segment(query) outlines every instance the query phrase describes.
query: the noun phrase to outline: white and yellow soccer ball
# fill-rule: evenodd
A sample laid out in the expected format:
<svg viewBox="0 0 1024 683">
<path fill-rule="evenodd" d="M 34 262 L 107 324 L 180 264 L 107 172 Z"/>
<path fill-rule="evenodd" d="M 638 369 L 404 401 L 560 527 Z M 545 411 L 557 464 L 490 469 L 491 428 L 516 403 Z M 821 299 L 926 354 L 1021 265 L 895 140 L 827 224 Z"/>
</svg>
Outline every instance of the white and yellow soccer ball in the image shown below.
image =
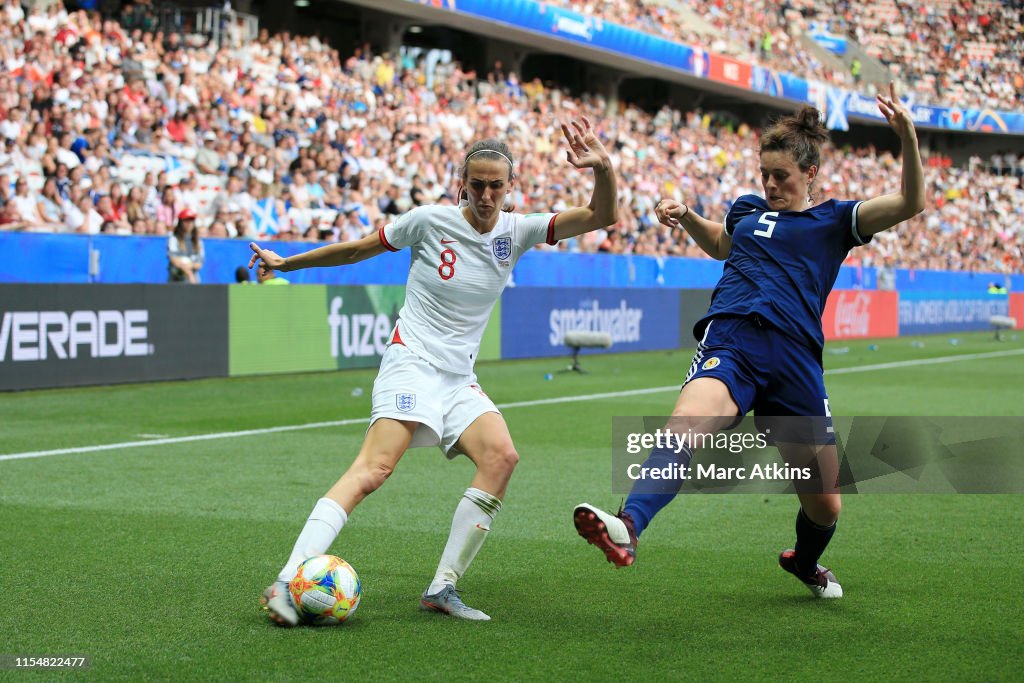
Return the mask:
<svg viewBox="0 0 1024 683">
<path fill-rule="evenodd" d="M 330 555 L 319 555 L 306 560 L 299 566 L 296 576 L 289 582 L 289 590 L 299 615 L 305 623 L 318 626 L 340 624 L 353 615 L 357 608 L 361 597 L 361 584 L 355 569 L 341 558 Z"/>
</svg>

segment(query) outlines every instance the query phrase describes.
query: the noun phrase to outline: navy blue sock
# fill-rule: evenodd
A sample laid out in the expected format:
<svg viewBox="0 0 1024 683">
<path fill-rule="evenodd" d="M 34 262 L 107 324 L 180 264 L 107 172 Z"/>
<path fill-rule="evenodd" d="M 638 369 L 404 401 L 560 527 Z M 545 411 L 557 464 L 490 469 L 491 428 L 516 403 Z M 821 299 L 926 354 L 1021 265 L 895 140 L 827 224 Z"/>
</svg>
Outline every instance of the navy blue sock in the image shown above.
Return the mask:
<svg viewBox="0 0 1024 683">
<path fill-rule="evenodd" d="M 805 576 L 815 575 L 817 568 L 817 563 L 830 541 L 836 529 L 836 522 L 828 527 L 823 527 L 812 522 L 801 507 L 798 513 L 796 521 L 796 531 L 797 539 L 795 549 L 795 559 L 797 567 L 801 574 Z"/>
<path fill-rule="evenodd" d="M 658 512 L 670 502 L 679 491 L 683 483 L 680 468 L 689 466 L 692 454 L 689 448 L 685 446 L 677 454 L 673 448 L 663 447 L 655 448 L 642 466 L 641 473 L 647 473 L 652 469 L 663 470 L 674 466 L 675 477 L 664 479 L 641 478 L 636 481 L 626 501 L 623 511 L 631 516 L 635 525 L 635 531 L 638 537 Z"/>
</svg>

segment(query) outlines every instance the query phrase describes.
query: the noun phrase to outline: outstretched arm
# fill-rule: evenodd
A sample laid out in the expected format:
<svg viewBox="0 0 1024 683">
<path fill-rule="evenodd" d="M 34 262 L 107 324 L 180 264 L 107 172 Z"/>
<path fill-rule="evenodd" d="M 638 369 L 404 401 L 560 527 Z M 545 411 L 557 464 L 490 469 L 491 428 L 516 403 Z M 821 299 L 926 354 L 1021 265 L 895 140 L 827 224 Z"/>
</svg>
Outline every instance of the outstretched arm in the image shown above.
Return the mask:
<svg viewBox="0 0 1024 683">
<path fill-rule="evenodd" d="M 299 254 L 283 258 L 271 250 L 264 249 L 254 242 L 249 243 L 253 253 L 249 265 L 250 270 L 257 263 L 260 275 L 271 269 L 285 272 L 314 267 L 327 267 L 353 264 L 376 256 L 384 252 L 386 248 L 380 239 L 379 232 L 374 232 L 358 240 L 327 245 Z"/>
<path fill-rule="evenodd" d="M 922 212 L 925 206 L 924 174 L 915 129 L 909 111 L 901 105 L 895 94 L 894 85 L 890 84 L 890 96 L 877 95 L 878 107 L 900 139 L 903 159 L 900 191 L 870 199 L 859 205 L 857 212 L 857 229 L 862 236 L 867 237 L 892 227 Z"/>
<path fill-rule="evenodd" d="M 562 131 L 569 145 L 567 156 L 569 163 L 578 169 L 593 168 L 595 176 L 594 191 L 588 206 L 569 209 L 559 213 L 555 220 L 553 236 L 556 241 L 612 225 L 618 221 L 618 206 L 617 181 L 610 157 L 585 116 L 581 121 L 572 120 L 571 127 L 561 124 Z"/>
<path fill-rule="evenodd" d="M 732 241 L 731 237 L 725 230 L 724 224 L 711 221 L 689 210 L 688 206 L 677 201 L 668 198 L 659 202 L 655 209 L 659 222 L 669 227 L 673 228 L 682 226 L 694 239 L 704 252 L 716 260 L 725 260 L 731 250 Z"/>
</svg>

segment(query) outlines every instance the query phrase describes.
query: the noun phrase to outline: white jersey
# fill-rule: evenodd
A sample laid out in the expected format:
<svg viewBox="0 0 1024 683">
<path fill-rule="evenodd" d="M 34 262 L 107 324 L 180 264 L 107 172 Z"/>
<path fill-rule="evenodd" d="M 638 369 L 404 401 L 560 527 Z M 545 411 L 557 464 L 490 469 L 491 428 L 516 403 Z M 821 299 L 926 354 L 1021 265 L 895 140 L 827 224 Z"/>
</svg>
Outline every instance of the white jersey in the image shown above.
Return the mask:
<svg viewBox="0 0 1024 683">
<path fill-rule="evenodd" d="M 513 268 L 521 255 L 540 242 L 555 243 L 553 235 L 555 214 L 515 214 L 502 212 L 493 230 L 481 235 L 468 223 L 458 206 L 420 206 L 404 214 L 379 230 L 381 241 L 390 251 L 411 247 L 411 262 L 405 299 L 394 334 L 413 352 L 441 369 L 460 374 L 470 374 L 478 354 L 481 340 L 492 310 L 507 283 Z"/>
</svg>

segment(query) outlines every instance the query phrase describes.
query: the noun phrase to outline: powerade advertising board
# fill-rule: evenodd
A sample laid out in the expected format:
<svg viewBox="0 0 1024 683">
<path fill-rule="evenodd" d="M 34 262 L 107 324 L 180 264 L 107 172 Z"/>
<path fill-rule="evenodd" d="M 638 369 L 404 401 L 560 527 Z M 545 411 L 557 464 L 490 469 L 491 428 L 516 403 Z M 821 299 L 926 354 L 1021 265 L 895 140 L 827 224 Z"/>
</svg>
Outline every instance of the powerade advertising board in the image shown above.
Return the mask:
<svg viewBox="0 0 1024 683">
<path fill-rule="evenodd" d="M 0 285 L 0 390 L 24 389 L 221 376 L 227 375 L 227 297 L 225 288 L 155 285 L 11 285 Z"/>
</svg>

